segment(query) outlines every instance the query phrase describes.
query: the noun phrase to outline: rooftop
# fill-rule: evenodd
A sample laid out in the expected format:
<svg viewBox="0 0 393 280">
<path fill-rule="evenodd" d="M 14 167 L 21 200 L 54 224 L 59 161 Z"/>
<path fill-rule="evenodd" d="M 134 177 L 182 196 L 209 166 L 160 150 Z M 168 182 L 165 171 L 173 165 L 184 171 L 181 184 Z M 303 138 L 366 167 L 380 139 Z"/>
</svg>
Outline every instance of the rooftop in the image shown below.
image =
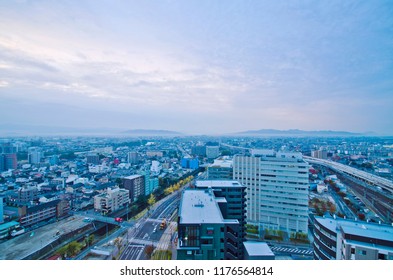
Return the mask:
<svg viewBox="0 0 393 280">
<path fill-rule="evenodd" d="M 334 232 L 336 232 L 340 227 L 344 233 L 349 234 L 367 237 L 385 240 L 393 241 L 393 226 L 384 224 L 368 223 L 366 222 L 349 220 L 338 218 L 315 217 L 320 224 Z"/>
<path fill-rule="evenodd" d="M 125 179 L 129 179 L 130 180 L 135 179 L 143 176 L 141 175 L 140 175 L 134 174 L 136 175 L 131 175 L 123 178 Z"/>
<path fill-rule="evenodd" d="M 207 190 L 186 190 L 183 194 L 180 207 L 179 209 L 180 223 L 187 224 L 218 224 L 235 223 L 239 222 L 236 220 L 232 220 L 224 219 L 218 205 L 218 202 L 213 193 Z M 221 198 L 219 202 L 223 202 Z"/>
<path fill-rule="evenodd" d="M 249 256 L 275 256 L 266 242 L 252 241 L 247 241 L 243 243 L 246 250 Z"/>
<path fill-rule="evenodd" d="M 195 184 L 196 184 L 196 187 L 244 187 L 238 181 L 232 180 L 197 180 Z"/>
</svg>

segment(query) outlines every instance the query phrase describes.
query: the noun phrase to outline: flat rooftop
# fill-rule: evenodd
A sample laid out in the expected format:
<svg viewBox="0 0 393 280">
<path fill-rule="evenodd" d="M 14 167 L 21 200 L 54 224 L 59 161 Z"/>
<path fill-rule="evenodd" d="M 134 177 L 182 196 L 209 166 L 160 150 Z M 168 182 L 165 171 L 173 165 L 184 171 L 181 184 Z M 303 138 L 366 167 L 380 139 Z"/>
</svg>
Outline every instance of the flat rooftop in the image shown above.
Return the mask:
<svg viewBox="0 0 393 280">
<path fill-rule="evenodd" d="M 122 178 L 124 179 L 130 179 L 130 180 L 143 176 L 141 175 L 135 174 L 137 175 L 132 175 L 125 177 Z"/>
<path fill-rule="evenodd" d="M 185 224 L 216 224 L 239 223 L 235 220 L 224 219 L 218 205 L 218 202 L 213 193 L 206 190 L 186 190 L 183 194 L 179 210 L 180 223 Z M 223 202 L 221 197 L 219 202 Z"/>
<path fill-rule="evenodd" d="M 340 227 L 345 232 L 343 233 L 374 238 L 391 241 L 393 241 L 393 226 L 384 224 L 369 223 L 360 221 L 346 220 L 347 219 L 335 218 L 315 217 L 320 224 L 332 231 L 336 232 Z"/>
<path fill-rule="evenodd" d="M 197 180 L 195 184 L 196 184 L 196 187 L 244 187 L 246 186 L 242 186 L 238 181 L 234 180 Z"/>
<path fill-rule="evenodd" d="M 247 242 L 243 242 L 243 243 L 248 254 L 250 256 L 275 256 L 274 254 L 266 242 L 250 241 L 245 241 Z"/>
</svg>

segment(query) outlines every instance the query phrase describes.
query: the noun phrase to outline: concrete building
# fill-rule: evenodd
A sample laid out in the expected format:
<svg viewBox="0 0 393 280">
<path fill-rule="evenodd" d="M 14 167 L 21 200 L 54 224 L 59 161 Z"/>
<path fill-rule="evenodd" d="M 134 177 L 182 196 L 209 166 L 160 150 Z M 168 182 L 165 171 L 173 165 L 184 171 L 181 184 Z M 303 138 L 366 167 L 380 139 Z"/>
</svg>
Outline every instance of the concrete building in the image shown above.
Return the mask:
<svg viewBox="0 0 393 280">
<path fill-rule="evenodd" d="M 238 181 L 247 188 L 246 192 L 247 196 L 247 223 L 258 226 L 260 234 L 266 229 L 281 230 L 287 232 L 308 232 L 308 170 L 309 166 L 303 159 L 301 153 L 288 153 L 276 152 L 268 150 L 253 150 L 252 156 L 235 156 L 233 164 L 233 178 Z"/>
<path fill-rule="evenodd" d="M 158 176 L 160 173 L 162 169 L 161 163 L 158 161 L 153 160 L 151 164 L 150 172 L 151 172 L 153 176 Z"/>
<path fill-rule="evenodd" d="M 220 153 L 218 144 L 217 146 L 206 146 L 206 157 L 209 159 L 214 159 L 218 157 L 219 157 Z"/>
<path fill-rule="evenodd" d="M 248 241 L 244 242 L 245 251 L 245 255 L 244 259 L 247 260 L 274 260 L 275 256 L 266 242 L 252 241 Z"/>
<path fill-rule="evenodd" d="M 225 219 L 222 214 L 221 209 L 225 208 L 227 201 L 223 198 L 216 198 L 211 188 L 204 190 L 187 190 L 183 192 L 182 198 L 180 203 L 178 221 L 178 234 L 177 259 L 182 260 L 221 260 L 228 259 L 237 260 L 236 253 L 240 249 L 235 245 L 238 243 L 240 226 L 238 220 L 234 219 Z"/>
<path fill-rule="evenodd" d="M 311 151 L 311 157 L 316 158 L 323 159 L 327 159 L 327 151 L 325 150 L 313 150 L 315 151 Z"/>
<path fill-rule="evenodd" d="M 43 152 L 41 148 L 39 147 L 30 147 L 28 150 L 28 162 L 31 164 L 38 164 L 40 163 L 42 158 L 43 158 Z"/>
<path fill-rule="evenodd" d="M 86 157 L 87 164 L 91 164 L 98 165 L 100 164 L 100 159 L 98 154 L 97 154 L 91 153 L 93 154 L 88 154 Z"/>
<path fill-rule="evenodd" d="M 137 164 L 139 161 L 139 154 L 136 152 L 129 152 L 128 155 L 128 163 L 133 164 Z"/>
<path fill-rule="evenodd" d="M 10 169 L 17 169 L 17 156 L 14 152 L 13 154 L 0 154 L 0 172 L 9 170 Z"/>
<path fill-rule="evenodd" d="M 70 209 L 68 200 L 62 200 L 58 199 L 50 202 L 32 206 L 25 205 L 18 208 L 19 220 L 22 226 L 31 226 L 40 222 L 47 221 L 53 218 L 59 218 L 67 216 Z"/>
<path fill-rule="evenodd" d="M 151 194 L 159 185 L 159 181 L 158 177 L 151 177 L 150 175 L 150 171 L 144 171 L 140 173 L 140 174 L 144 176 L 145 188 L 145 195 L 147 196 Z"/>
<path fill-rule="evenodd" d="M 206 146 L 202 145 L 196 145 L 191 148 L 191 154 L 195 156 L 199 156 L 204 157 L 206 156 Z"/>
<path fill-rule="evenodd" d="M 321 260 L 393 260 L 393 225 L 383 225 L 371 223 L 335 218 L 315 217 L 314 228 L 314 259 Z"/>
<path fill-rule="evenodd" d="M 23 186 L 18 190 L 18 194 L 17 201 L 19 204 L 24 204 L 29 203 L 33 201 L 37 201 L 38 199 L 38 190 L 37 186 Z"/>
<path fill-rule="evenodd" d="M 188 158 L 184 157 L 186 158 L 182 158 L 181 163 L 181 167 L 187 169 L 198 169 L 199 167 L 199 162 L 197 158 Z"/>
<path fill-rule="evenodd" d="M 163 152 L 161 151 L 147 151 L 146 154 L 146 156 L 151 158 L 152 157 L 163 157 Z"/>
<path fill-rule="evenodd" d="M 2 143 L 0 146 L 0 154 L 15 154 L 17 153 L 17 149 L 13 144 L 9 143 Z"/>
<path fill-rule="evenodd" d="M 121 189 L 117 186 L 111 188 L 107 188 L 104 192 L 98 195 L 94 196 L 94 210 L 99 211 L 102 215 L 106 215 L 116 211 L 128 204 L 130 201 L 129 195 L 129 191 L 125 189 Z"/>
<path fill-rule="evenodd" d="M 239 249 L 233 253 L 237 259 L 244 259 L 244 251 L 243 242 L 245 241 L 246 229 L 246 192 L 245 194 L 246 187 L 241 185 L 239 182 L 231 180 L 220 180 L 222 181 L 214 180 L 203 180 L 199 181 L 196 181 L 195 186 L 198 189 L 210 189 L 213 191 L 215 198 L 225 198 L 226 202 L 225 207 L 223 204 L 220 208 L 222 214 L 225 219 L 236 219 L 239 223 L 239 229 L 237 233 L 237 239 L 234 243 L 234 246 Z"/>
<path fill-rule="evenodd" d="M 125 189 L 129 191 L 129 195 L 130 201 L 131 203 L 136 201 L 141 195 L 145 195 L 145 177 L 142 175 L 133 175 L 126 177 L 122 178 L 122 184 Z"/>
<path fill-rule="evenodd" d="M 214 160 L 214 163 L 207 167 L 207 178 L 210 180 L 232 180 L 233 178 L 233 161 L 231 158 L 227 157 L 221 157 L 219 158 Z"/>
</svg>

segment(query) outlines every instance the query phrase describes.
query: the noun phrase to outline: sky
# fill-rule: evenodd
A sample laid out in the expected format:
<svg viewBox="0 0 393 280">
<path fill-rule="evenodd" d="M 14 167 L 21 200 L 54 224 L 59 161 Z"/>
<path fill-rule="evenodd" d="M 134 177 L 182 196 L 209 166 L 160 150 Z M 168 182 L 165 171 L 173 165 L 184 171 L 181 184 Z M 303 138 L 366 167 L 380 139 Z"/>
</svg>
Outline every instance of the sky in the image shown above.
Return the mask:
<svg viewBox="0 0 393 280">
<path fill-rule="evenodd" d="M 341 130 L 355 132 L 372 131 L 382 135 L 393 135 L 393 3 L 389 1 L 230 1 L 173 1 L 169 0 L 125 1 L 118 0 L 66 1 L 11 1 L 0 1 L 0 129 L 7 130 L 19 126 L 67 127 L 81 129 L 162 129 L 194 134 L 216 134 L 261 129 Z"/>
</svg>

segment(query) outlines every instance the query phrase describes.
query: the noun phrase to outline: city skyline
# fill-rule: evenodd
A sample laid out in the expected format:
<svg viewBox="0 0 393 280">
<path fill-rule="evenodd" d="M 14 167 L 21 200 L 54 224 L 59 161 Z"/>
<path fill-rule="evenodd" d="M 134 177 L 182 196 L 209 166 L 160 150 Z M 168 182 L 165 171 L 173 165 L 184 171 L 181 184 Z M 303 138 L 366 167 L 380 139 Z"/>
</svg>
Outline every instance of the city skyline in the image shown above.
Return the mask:
<svg viewBox="0 0 393 280">
<path fill-rule="evenodd" d="M 393 55 L 391 51 L 393 26 L 393 5 L 387 1 L 367 2 L 346 1 L 273 3 L 266 1 L 218 1 L 213 3 L 206 1 L 154 1 L 140 2 L 118 1 L 80 1 L 76 3 L 41 1 L 9 1 L 0 4 L 0 127 L 17 126 L 69 127 L 81 130 L 107 127 L 120 130 L 135 129 L 163 129 L 192 134 L 218 134 L 270 128 L 278 129 L 327 130 L 358 132 L 372 131 L 382 135 L 393 135 Z"/>
</svg>

